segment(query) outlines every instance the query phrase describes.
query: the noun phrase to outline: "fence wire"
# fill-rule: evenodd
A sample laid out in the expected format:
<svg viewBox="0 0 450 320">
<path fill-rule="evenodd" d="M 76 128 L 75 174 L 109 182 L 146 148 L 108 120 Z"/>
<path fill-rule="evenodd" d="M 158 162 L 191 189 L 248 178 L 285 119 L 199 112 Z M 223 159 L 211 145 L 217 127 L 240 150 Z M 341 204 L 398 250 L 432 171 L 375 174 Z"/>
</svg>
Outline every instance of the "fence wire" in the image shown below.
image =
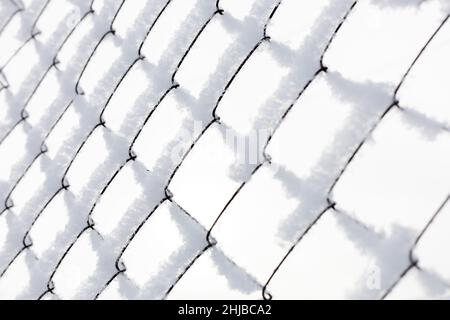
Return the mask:
<svg viewBox="0 0 450 320">
<path fill-rule="evenodd" d="M 256 54 L 271 47 L 277 59 L 283 61 L 286 55 L 301 57 L 302 53 L 286 47 L 279 51 L 280 43 L 271 37 L 269 26 L 284 1 L 256 1 L 251 18 L 239 20 L 229 14 L 221 0 L 197 2 L 173 41 L 156 66 L 146 60 L 146 45 L 171 7 L 181 5 L 177 0 L 149 1 L 143 7 L 138 23 L 131 22 L 125 37 L 116 30 L 117 19 L 130 8 L 126 5 L 132 0 L 108 0 L 97 10 L 95 0 L 86 5 L 83 1 L 65 1 L 81 13 L 71 25 L 63 18 L 47 42 L 40 42 L 39 22 L 56 0 L 37 0 L 25 2 L 3 0 L 0 24 L 0 44 L 14 21 L 20 21 L 22 32 L 16 36 L 19 42 L 8 57 L 0 61 L 0 93 L 5 95 L 7 103 L 1 106 L 8 116 L 1 124 L 0 147 L 22 130 L 27 134 L 26 154 L 23 158 L 2 154 L 6 160 L 15 162 L 9 180 L 2 183 L 0 191 L 3 205 L 0 215 L 5 217 L 8 233 L 0 255 L 0 285 L 9 273 L 13 273 L 20 258 L 26 256 L 30 278 L 27 292 L 19 293 L 19 298 L 59 298 L 58 283 L 55 279 L 76 246 L 86 236 L 97 238 L 95 248 L 100 261 L 94 274 L 85 275 L 90 282 L 81 286 L 74 298 L 100 298 L 113 282 L 122 279 L 129 281 L 124 255 L 157 211 L 167 204 L 187 217 L 187 223 L 199 229 L 204 242 L 192 244 L 192 252 L 173 269 L 159 276 L 164 284 L 151 290 L 151 284 L 131 287 L 128 298 L 167 298 L 201 257 L 212 250 L 218 250 L 239 272 L 241 277 L 257 286 L 263 299 L 278 298 L 271 291 L 271 284 L 291 254 L 326 215 L 332 214 L 350 216 L 333 197 L 333 190 L 388 114 L 394 111 L 409 114 L 409 109 L 403 108 L 398 93 L 413 68 L 449 19 L 448 15 L 423 46 L 393 91 L 390 104 L 386 105 L 370 129 L 351 151 L 350 155 L 322 196 L 327 200 L 316 212 L 312 220 L 304 222 L 308 227 L 296 231 L 282 258 L 270 268 L 274 271 L 263 281 L 243 266 L 239 260 L 228 255 L 215 235 L 215 229 L 227 214 L 230 206 L 263 168 L 277 168 L 267 149 L 273 138 L 308 90 L 321 77 L 330 73 L 324 57 L 348 20 L 359 7 L 359 1 L 350 2 L 342 16 L 333 23 L 333 29 L 315 57 L 319 64 L 308 79 L 298 79 L 298 72 L 312 68 L 286 61 L 292 71 L 276 91 L 283 98 L 264 124 L 270 132 L 262 147 L 262 160 L 250 166 L 248 175 L 239 181 L 238 186 L 210 225 L 201 224 L 195 212 L 188 211 L 171 187 L 184 164 L 210 130 L 234 130 L 221 116 L 221 103 Z M 146 169 L 135 147 L 145 130 L 168 98 L 178 95 L 185 96 L 191 117 L 184 125 L 191 128 L 196 120 L 202 120 L 202 129 L 194 134 L 177 163 L 168 165 L 159 171 Z M 224 57 L 208 81 L 211 86 L 203 88 L 199 98 L 193 97 L 177 80 L 177 76 L 207 30 L 218 20 L 242 38 L 232 43 L 231 58 Z M 128 221 L 110 235 L 97 228 L 95 212 L 108 190 L 120 184 L 120 176 L 130 169 L 141 172 L 142 186 L 147 193 L 141 201 L 147 211 L 130 214 Z M 71 213 L 65 231 L 54 231 L 52 222 L 47 227 L 47 233 L 57 232 L 55 247 L 39 257 L 33 252 L 33 229 L 59 197 L 65 199 Z M 138 116 L 121 119 L 128 124 L 118 130 L 109 121 L 108 112 L 114 112 L 114 101 L 128 79 L 141 66 L 152 84 L 128 108 Z M 80 193 L 71 186 L 71 175 L 77 174 L 76 167 L 84 153 L 99 135 L 105 138 L 109 153 L 104 160 L 101 155 L 88 154 L 92 163 L 101 162 L 94 178 L 86 182 Z M 56 96 L 43 120 L 33 120 L 33 110 L 28 109 L 53 71 L 64 88 Z M 68 143 L 52 157 L 48 155 L 52 147 L 50 138 L 71 112 L 80 115 L 80 125 Z M 447 198 L 416 238 L 409 252 L 409 263 L 397 279 L 378 295 L 385 299 L 412 269 L 425 273 L 414 253 L 417 244 L 433 223 L 449 199 Z M 8 69 L 29 46 L 34 46 L 39 59 L 28 67 L 30 75 L 15 89 L 9 79 L 14 69 Z M 15 203 L 14 195 L 36 166 L 45 172 L 45 181 L 30 198 L 30 205 Z M 121 51 L 118 57 L 92 88 L 86 86 L 85 79 L 106 57 L 105 45 L 112 43 Z M 60 54 L 90 19 L 95 32 L 84 32 L 82 45 L 68 62 Z M 366 232 L 378 235 L 377 230 L 365 225 Z M 169 156 L 162 156 L 159 163 L 169 163 Z M 445 131 L 449 130 L 436 121 L 435 126 Z M 439 279 L 443 286 L 450 287 L 443 279 Z M 142 259 L 153 259 L 142 253 Z M 290 143 L 294 149 L 296 137 Z M 22 212 L 14 211 L 22 205 Z M 258 220 L 252 228 L 258 229 Z M 295 174 L 287 172 L 294 180 Z M 149 42 L 150 47 L 159 45 Z M 298 194 L 299 199 L 306 195 Z"/>
</svg>

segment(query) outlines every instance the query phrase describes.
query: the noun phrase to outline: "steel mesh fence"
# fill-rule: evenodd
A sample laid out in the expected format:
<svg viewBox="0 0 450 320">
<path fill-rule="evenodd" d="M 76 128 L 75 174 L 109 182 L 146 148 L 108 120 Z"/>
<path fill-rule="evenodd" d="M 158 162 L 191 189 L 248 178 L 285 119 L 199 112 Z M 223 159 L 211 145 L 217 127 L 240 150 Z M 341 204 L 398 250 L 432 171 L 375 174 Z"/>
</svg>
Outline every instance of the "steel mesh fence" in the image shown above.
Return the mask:
<svg viewBox="0 0 450 320">
<path fill-rule="evenodd" d="M 414 294 L 426 298 L 449 298 L 450 278 L 444 231 L 448 227 L 450 119 L 443 81 L 448 77 L 449 60 L 435 61 L 427 55 L 445 51 L 450 38 L 448 5 L 443 1 L 406 3 L 402 1 L 317 1 L 312 11 L 291 9 L 289 1 L 165 0 L 134 1 L 128 0 L 81 1 L 67 0 L 2 1 L 0 15 L 0 93 L 1 97 L 0 150 L 0 193 L 3 205 L 0 215 L 0 297 L 14 299 L 68 299 L 289 298 L 399 298 Z M 369 57 L 357 55 L 365 44 L 352 36 L 372 9 L 382 18 L 369 26 L 369 40 L 382 42 L 388 31 L 378 26 L 398 12 L 415 18 L 397 22 L 407 27 L 392 31 L 404 36 Z M 422 90 L 427 104 L 447 107 L 430 109 L 410 103 L 419 88 L 412 86 L 433 61 L 444 71 L 442 77 Z M 415 152 L 407 173 L 398 162 L 402 153 Z M 411 21 L 416 21 L 417 34 L 406 34 Z M 383 71 L 376 62 L 393 57 Z M 396 214 L 372 213 L 391 206 Z M 304 33 L 289 28 L 299 23 Z M 316 137 L 314 127 L 323 131 L 323 137 Z"/>
</svg>

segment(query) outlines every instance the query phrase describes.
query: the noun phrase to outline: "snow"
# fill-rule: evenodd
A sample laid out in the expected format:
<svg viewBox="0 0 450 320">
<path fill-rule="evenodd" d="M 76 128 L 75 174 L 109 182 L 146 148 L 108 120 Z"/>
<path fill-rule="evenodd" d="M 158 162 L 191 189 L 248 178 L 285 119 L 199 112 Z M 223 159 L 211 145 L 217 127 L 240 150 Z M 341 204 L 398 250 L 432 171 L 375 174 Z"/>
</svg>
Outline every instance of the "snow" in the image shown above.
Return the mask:
<svg viewBox="0 0 450 320">
<path fill-rule="evenodd" d="M 228 200 L 239 186 L 239 181 L 235 181 L 229 174 L 233 167 L 237 162 L 236 154 L 232 147 L 229 146 L 229 141 L 224 129 L 218 125 L 213 124 L 195 147 L 189 154 L 176 174 L 169 186 L 169 190 L 173 193 L 176 200 L 202 224 L 205 228 L 209 228 Z"/>
<path fill-rule="evenodd" d="M 229 206 L 212 231 L 212 235 L 225 254 L 235 261 L 239 261 L 240 265 L 262 283 L 269 277 L 271 272 L 284 254 L 290 242 L 285 239 L 279 231 L 285 221 L 299 205 L 302 200 L 289 197 L 286 193 L 282 182 L 276 179 L 276 172 L 269 167 L 261 167 Z M 311 217 L 301 217 L 304 221 Z"/>
<path fill-rule="evenodd" d="M 420 240 L 414 251 L 414 255 L 419 259 L 421 268 L 430 270 L 434 274 L 438 275 L 448 283 L 450 280 L 450 256 L 447 252 L 445 244 L 449 243 L 448 227 L 450 224 L 450 205 L 447 201 L 443 208 L 439 212 L 429 229 Z M 441 252 L 441 254 L 437 255 L 433 252 Z"/>
<path fill-rule="evenodd" d="M 396 110 L 390 113 L 380 124 L 373 134 L 370 140 L 365 144 L 334 189 L 332 196 L 340 208 L 356 217 L 360 221 L 372 227 L 378 231 L 390 234 L 397 232 L 397 228 L 406 228 L 414 235 L 418 235 L 423 226 L 428 222 L 443 200 L 448 195 L 450 187 L 450 173 L 447 169 L 450 162 L 450 136 L 448 132 L 433 128 L 421 127 L 413 121 L 406 115 Z"/>
<path fill-rule="evenodd" d="M 348 299 L 449 298 L 450 283 L 448 245 L 450 177 L 450 152 L 448 76 L 449 1 L 361 0 L 357 1 L 233 0 L 93 0 L 27 0 L 18 5 L 6 0 L 0 6 L 0 298 L 13 299 L 278 299 Z"/>
<path fill-rule="evenodd" d="M 403 255 L 399 254 L 404 246 L 394 237 L 390 239 L 383 239 L 375 234 L 366 232 L 363 227 L 341 214 L 329 209 L 318 222 L 295 248 L 269 286 L 269 290 L 280 299 L 375 299 L 399 276 L 408 263 L 407 252 L 403 251 Z"/>
<path fill-rule="evenodd" d="M 215 247 L 210 249 L 198 259 L 196 263 L 191 268 L 190 272 L 186 274 L 169 294 L 167 299 L 172 300 L 186 300 L 207 299 L 212 300 L 225 299 L 259 299 L 261 289 L 257 282 L 253 279 L 248 274 L 244 273 L 218 249 Z"/>
<path fill-rule="evenodd" d="M 446 85 L 449 81 L 450 63 L 448 57 L 450 54 L 450 24 L 446 23 L 443 27 L 442 31 L 438 33 L 436 37 L 420 58 L 419 63 L 415 65 L 410 74 L 405 81 L 398 94 L 398 98 L 405 107 L 416 111 L 449 127 L 450 123 L 450 112 L 448 106 L 448 102 L 450 99 L 450 94 Z"/>
</svg>

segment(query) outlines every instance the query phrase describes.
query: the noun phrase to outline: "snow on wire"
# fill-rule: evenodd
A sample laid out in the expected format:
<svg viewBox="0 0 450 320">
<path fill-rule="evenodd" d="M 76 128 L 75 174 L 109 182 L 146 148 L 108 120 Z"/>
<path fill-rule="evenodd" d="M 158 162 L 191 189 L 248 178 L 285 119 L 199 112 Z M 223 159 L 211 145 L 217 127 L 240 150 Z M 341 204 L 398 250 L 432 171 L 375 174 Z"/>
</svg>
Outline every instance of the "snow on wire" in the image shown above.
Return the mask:
<svg viewBox="0 0 450 320">
<path fill-rule="evenodd" d="M 397 190 L 406 195 L 389 198 L 390 192 L 370 192 L 372 177 L 367 171 L 389 172 L 390 162 L 379 170 L 372 159 L 391 142 L 383 137 L 409 129 L 432 155 L 442 156 L 442 162 L 426 159 L 436 170 L 447 169 L 450 116 L 437 107 L 425 112 L 409 98 L 417 88 L 412 85 L 428 53 L 439 50 L 432 46 L 450 37 L 448 5 L 437 0 L 430 4 L 375 0 L 305 3 L 287 0 L 244 1 L 222 0 L 84 0 L 2 0 L 0 15 L 0 157 L 0 195 L 4 205 L 0 214 L 0 297 L 14 299 L 82 299 L 275 298 L 396 298 L 409 293 L 402 288 L 420 283 L 427 297 L 450 297 L 450 276 L 442 267 L 450 258 L 430 255 L 449 214 L 450 173 L 445 172 L 435 187 L 424 182 L 418 189 Z M 350 50 L 345 49 L 361 24 L 377 36 L 367 42 L 390 39 L 381 26 L 394 12 L 403 14 L 421 30 L 412 38 L 407 36 L 372 56 L 359 56 L 365 44 L 356 42 Z M 402 212 L 411 206 L 423 210 L 404 224 L 403 216 L 373 217 L 353 198 L 361 198 L 364 208 L 374 206 L 375 199 Z M 428 192 L 416 207 L 414 197 L 423 188 Z M 382 21 L 360 22 L 375 11 Z M 334 247 L 342 249 L 340 261 L 332 262 Z M 393 189 L 403 175 L 392 177 Z M 406 31 L 400 27 L 392 32 L 396 36 Z M 323 136 L 316 137 L 314 128 L 322 129 Z M 358 180 L 361 170 L 369 177 Z M 317 259 L 307 249 L 316 248 Z"/>
</svg>

